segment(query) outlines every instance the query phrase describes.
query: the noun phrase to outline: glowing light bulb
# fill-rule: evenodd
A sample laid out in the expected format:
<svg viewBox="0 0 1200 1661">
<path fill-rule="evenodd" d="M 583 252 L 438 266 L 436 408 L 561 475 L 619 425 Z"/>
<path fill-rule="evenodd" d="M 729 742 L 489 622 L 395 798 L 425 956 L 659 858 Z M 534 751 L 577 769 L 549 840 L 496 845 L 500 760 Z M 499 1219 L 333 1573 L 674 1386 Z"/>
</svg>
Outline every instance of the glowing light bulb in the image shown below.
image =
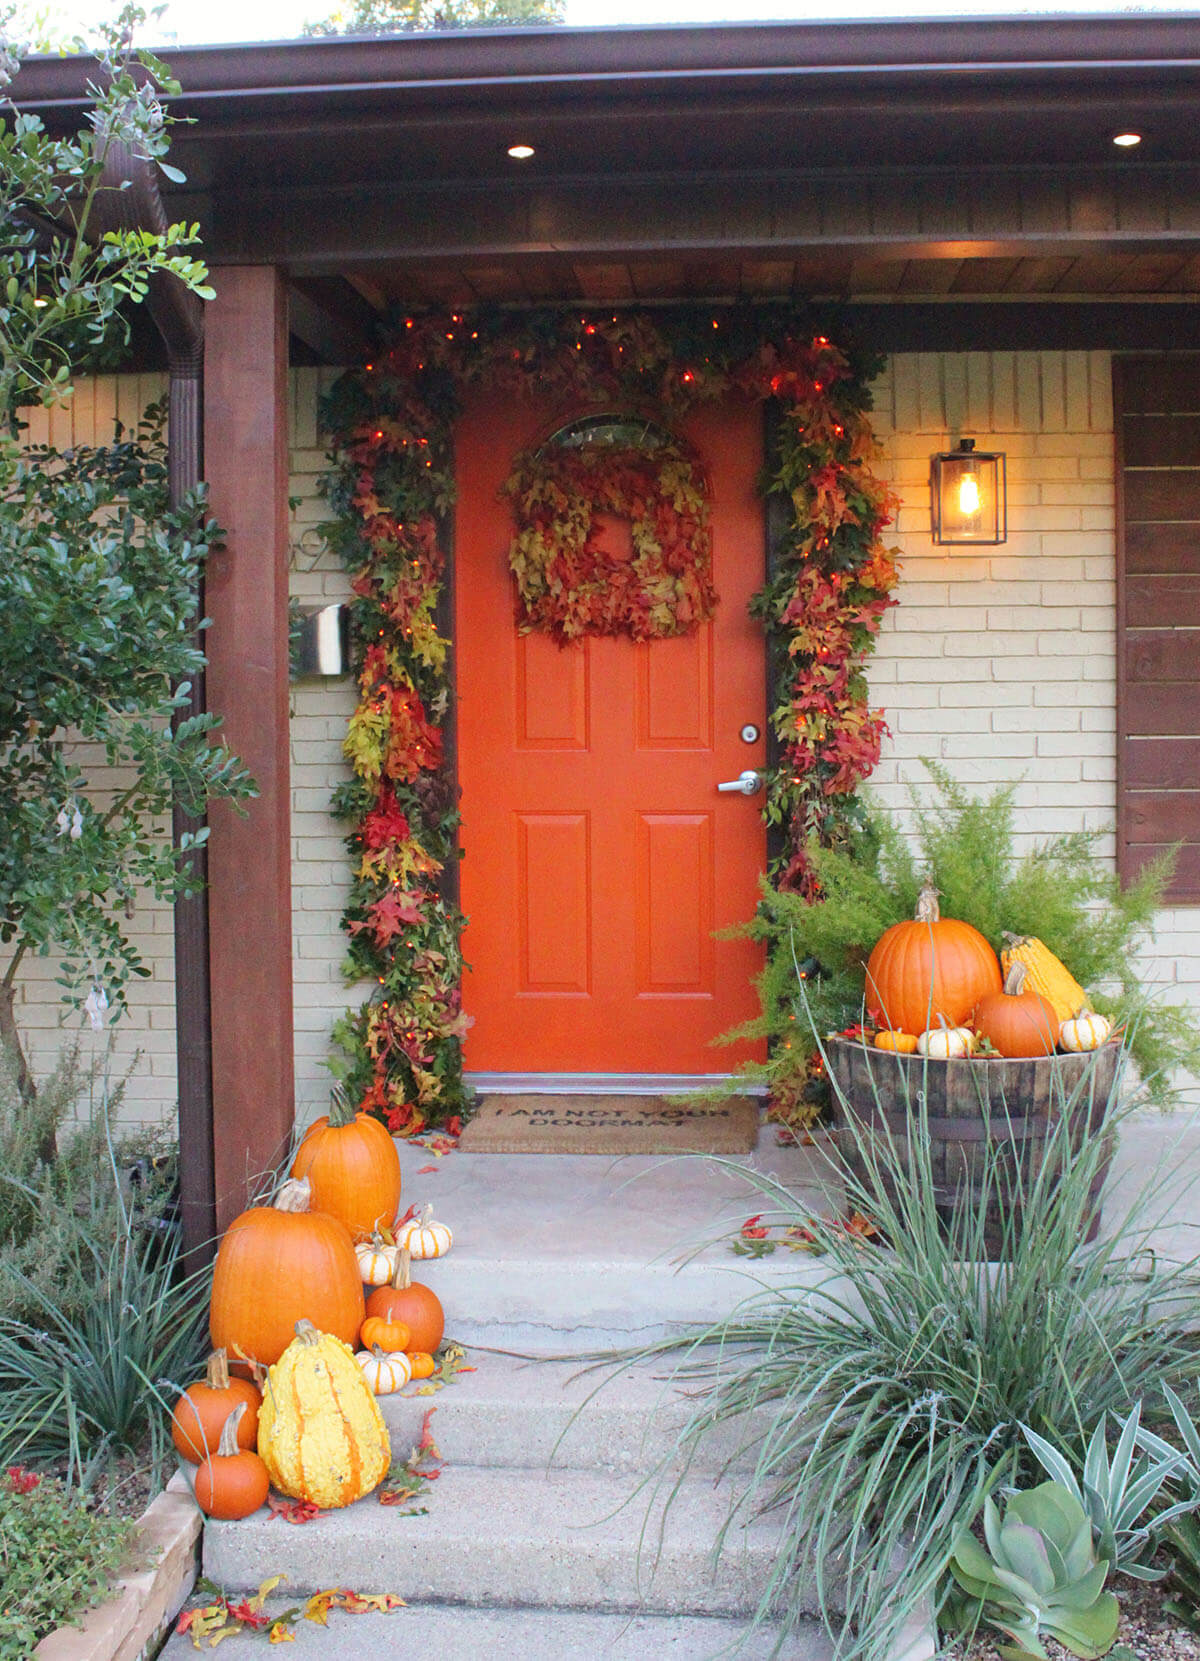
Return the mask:
<svg viewBox="0 0 1200 1661">
<path fill-rule="evenodd" d="M 977 477 L 972 473 L 965 473 L 960 481 L 959 490 L 959 509 L 964 517 L 977 515 L 980 510 L 980 495 Z"/>
</svg>

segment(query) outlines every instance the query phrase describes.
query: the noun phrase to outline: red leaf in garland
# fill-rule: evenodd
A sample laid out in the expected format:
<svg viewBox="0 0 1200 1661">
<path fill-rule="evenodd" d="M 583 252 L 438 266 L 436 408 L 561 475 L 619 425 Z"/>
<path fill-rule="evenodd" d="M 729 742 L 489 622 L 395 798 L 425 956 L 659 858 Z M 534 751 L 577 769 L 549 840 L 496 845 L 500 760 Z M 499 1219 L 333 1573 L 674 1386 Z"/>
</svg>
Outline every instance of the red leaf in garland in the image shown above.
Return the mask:
<svg viewBox="0 0 1200 1661">
<path fill-rule="evenodd" d="M 411 833 L 408 818 L 398 805 L 391 786 L 385 784 L 375 806 L 364 818 L 360 832 L 364 845 L 368 850 L 377 851 L 391 843 L 408 841 Z"/>
<path fill-rule="evenodd" d="M 384 947 L 403 933 L 406 927 L 420 924 L 424 918 L 419 895 L 393 887 L 369 908 L 366 922 L 351 923 L 350 933 L 370 929 L 378 946 Z"/>
</svg>

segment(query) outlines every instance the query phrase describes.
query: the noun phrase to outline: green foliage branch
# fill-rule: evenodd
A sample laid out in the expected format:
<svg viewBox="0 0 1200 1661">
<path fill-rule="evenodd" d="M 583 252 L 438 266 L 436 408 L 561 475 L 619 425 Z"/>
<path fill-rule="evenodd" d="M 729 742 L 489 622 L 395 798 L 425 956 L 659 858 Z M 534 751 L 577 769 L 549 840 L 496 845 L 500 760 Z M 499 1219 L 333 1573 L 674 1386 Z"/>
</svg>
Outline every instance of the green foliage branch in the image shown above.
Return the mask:
<svg viewBox="0 0 1200 1661">
<path fill-rule="evenodd" d="M 303 32 L 306 36 L 345 34 L 358 35 L 386 35 L 419 31 L 450 31 L 558 24 L 565 20 L 565 0 L 354 0 L 347 6 L 341 6 L 325 19 L 305 24 Z"/>
<path fill-rule="evenodd" d="M 139 229 L 95 233 L 100 197 L 121 188 L 104 177 L 112 145 L 120 142 L 153 162 L 165 176 L 178 181 L 184 177 L 164 160 L 169 147 L 169 122 L 160 99 L 180 90 L 159 58 L 133 44 L 134 33 L 146 18 L 143 10 L 128 4 L 103 31 L 95 55 L 100 76 L 86 87 L 92 106 L 87 128 L 65 137 L 49 133 L 39 117 L 21 111 L 6 90 L 19 69 L 20 55 L 14 44 L 0 44 L 0 321 L 0 415 L 13 443 L 17 410 L 34 402 L 53 404 L 68 396 L 79 367 L 111 359 L 129 339 L 129 306 L 145 301 L 152 278 L 172 275 L 203 298 L 212 298 L 205 265 L 189 251 L 198 243 L 198 226 L 174 224 L 162 235 Z"/>
<path fill-rule="evenodd" d="M 74 378 L 128 341 L 128 310 L 145 300 L 151 281 L 170 278 L 207 297 L 204 266 L 191 254 L 195 229 L 175 224 L 162 236 L 138 230 L 96 236 L 94 230 L 111 146 L 119 139 L 167 172 L 168 128 L 159 95 L 177 90 L 157 60 L 130 43 L 143 13 L 128 7 L 101 42 L 90 124 L 74 136 L 51 136 L 38 119 L 0 101 L 0 453 L 0 940 L 9 949 L 0 974 L 0 1036 L 21 1057 L 14 1002 L 18 972 L 27 956 L 57 953 L 63 993 L 100 1021 L 107 1006 L 121 1007 L 129 979 L 148 972 L 125 927 L 139 891 L 167 900 L 196 886 L 191 856 L 208 833 L 187 834 L 173 847 L 163 824 L 175 801 L 197 815 L 211 798 L 241 799 L 254 788 L 235 757 L 213 740 L 216 717 L 185 715 L 192 682 L 205 662 L 195 643 L 197 578 L 215 534 L 200 490 L 170 509 L 161 408 L 150 413 L 134 435 L 118 429 L 112 445 L 63 451 L 24 442 L 20 411 L 34 401 L 52 405 L 70 399 Z M 34 1089 L 22 1059 L 23 1088 Z"/>
<path fill-rule="evenodd" d="M 334 812 L 348 824 L 354 883 L 343 923 L 350 936 L 347 974 L 375 982 L 369 1000 L 337 1024 L 335 1065 L 357 1103 L 403 1135 L 455 1118 L 462 1108 L 461 914 L 445 892 L 458 818 L 441 735 L 451 697 L 447 643 L 438 626 L 445 568 L 438 533 L 455 496 L 451 437 L 465 387 L 481 384 L 520 396 L 534 388 L 564 405 L 607 405 L 660 423 L 706 400 L 738 394 L 779 405 L 777 444 L 760 484 L 785 507 L 770 581 L 753 605 L 770 638 L 777 688 L 773 717 L 780 763 L 770 770 L 765 814 L 784 844 L 772 875 L 782 887 L 812 892 L 811 842 L 846 842 L 859 821 L 853 792 L 877 762 L 884 718 L 869 708 L 863 668 L 896 581 L 896 560 L 879 538 L 895 503 L 872 471 L 869 382 L 878 360 L 828 336 L 806 307 L 773 305 L 667 307 L 651 312 L 583 314 L 576 308 L 397 315 L 371 364 L 340 377 L 320 412 L 339 464 L 324 486 L 336 516 L 325 528 L 328 541 L 351 572 L 359 700 L 344 747 L 355 776 L 335 793 Z"/>
</svg>

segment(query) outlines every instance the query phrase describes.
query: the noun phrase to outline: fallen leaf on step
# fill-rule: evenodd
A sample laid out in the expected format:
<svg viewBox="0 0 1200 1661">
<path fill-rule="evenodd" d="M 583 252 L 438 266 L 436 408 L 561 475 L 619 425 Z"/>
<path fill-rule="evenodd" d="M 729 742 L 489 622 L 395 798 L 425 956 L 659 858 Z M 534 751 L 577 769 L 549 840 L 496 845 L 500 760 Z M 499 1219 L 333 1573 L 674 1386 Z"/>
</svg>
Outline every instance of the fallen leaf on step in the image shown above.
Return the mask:
<svg viewBox="0 0 1200 1661">
<path fill-rule="evenodd" d="M 321 1515 L 320 1508 L 308 1500 L 293 1500 L 281 1499 L 272 1493 L 268 1495 L 268 1505 L 273 1516 L 296 1525 L 309 1523 Z"/>
</svg>

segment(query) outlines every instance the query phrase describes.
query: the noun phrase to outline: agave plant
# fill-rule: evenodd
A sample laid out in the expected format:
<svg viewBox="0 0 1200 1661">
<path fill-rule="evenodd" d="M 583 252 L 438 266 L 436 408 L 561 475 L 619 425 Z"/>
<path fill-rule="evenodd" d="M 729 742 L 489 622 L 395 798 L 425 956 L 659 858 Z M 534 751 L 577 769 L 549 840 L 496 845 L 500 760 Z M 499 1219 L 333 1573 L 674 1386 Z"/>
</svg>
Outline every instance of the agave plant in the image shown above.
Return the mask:
<svg viewBox="0 0 1200 1661">
<path fill-rule="evenodd" d="M 966 1628 L 984 1622 L 1011 1637 L 1013 1644 L 998 1646 L 1008 1661 L 1049 1661 L 1042 1637 L 1051 1636 L 1078 1658 L 1102 1657 L 1115 1641 L 1119 1617 L 1117 1598 L 1103 1590 L 1112 1563 L 1096 1554 L 1090 1519 L 1076 1495 L 1060 1484 L 1050 1480 L 1033 1489 L 1011 1494 L 1003 1518 L 990 1496 L 983 1507 L 986 1551 L 969 1531 L 962 1535 L 951 1559 L 951 1572 L 962 1593 L 954 1616 Z"/>
<path fill-rule="evenodd" d="M 1182 1478 L 1190 1467 L 1189 1457 L 1140 1429 L 1141 1402 L 1135 1404 L 1119 1430 L 1116 1447 L 1110 1461 L 1107 1443 L 1107 1413 L 1102 1414 L 1091 1435 L 1083 1464 L 1082 1491 L 1070 1464 L 1061 1452 L 1027 1426 L 1020 1427 L 1031 1449 L 1050 1478 L 1069 1491 L 1089 1516 L 1096 1536 L 1099 1553 L 1119 1571 L 1139 1580 L 1159 1580 L 1165 1571 L 1152 1565 L 1156 1532 L 1174 1518 L 1198 1508 L 1200 1495 L 1182 1500 L 1154 1514 L 1146 1523 L 1141 1521 L 1165 1484 L 1173 1478 Z M 1140 1440 L 1146 1451 L 1135 1461 L 1135 1451 Z"/>
</svg>

